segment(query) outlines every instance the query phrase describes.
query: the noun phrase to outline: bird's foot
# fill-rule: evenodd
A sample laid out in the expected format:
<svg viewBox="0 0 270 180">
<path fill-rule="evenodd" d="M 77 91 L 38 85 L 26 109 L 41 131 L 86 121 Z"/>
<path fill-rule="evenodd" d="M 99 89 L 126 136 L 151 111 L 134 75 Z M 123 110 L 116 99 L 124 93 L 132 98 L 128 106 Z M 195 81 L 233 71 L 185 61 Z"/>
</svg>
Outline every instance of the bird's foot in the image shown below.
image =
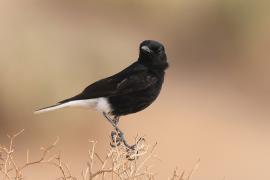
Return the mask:
<svg viewBox="0 0 270 180">
<path fill-rule="evenodd" d="M 121 144 L 121 140 L 118 132 L 114 131 L 112 131 L 111 134 L 111 138 L 112 142 L 110 142 L 111 147 L 114 147 L 112 148 L 119 146 Z"/>
<path fill-rule="evenodd" d="M 112 131 L 111 134 L 112 142 L 110 143 L 111 147 L 116 147 L 121 145 L 122 143 L 126 149 L 127 152 L 126 157 L 129 160 L 134 160 L 138 158 L 138 156 L 136 156 L 139 152 L 141 148 L 140 149 L 140 144 L 146 140 L 143 138 L 139 138 L 136 142 L 135 144 L 131 145 L 128 144 L 126 140 L 123 132 L 118 128 L 116 128 L 116 131 Z"/>
<path fill-rule="evenodd" d="M 114 147 L 121 145 L 121 142 L 127 149 L 128 150 L 134 150 L 136 148 L 136 144 L 132 145 L 129 145 L 126 140 L 123 132 L 116 126 L 115 129 L 115 131 L 112 131 L 111 134 L 112 141 L 111 146 Z"/>
</svg>

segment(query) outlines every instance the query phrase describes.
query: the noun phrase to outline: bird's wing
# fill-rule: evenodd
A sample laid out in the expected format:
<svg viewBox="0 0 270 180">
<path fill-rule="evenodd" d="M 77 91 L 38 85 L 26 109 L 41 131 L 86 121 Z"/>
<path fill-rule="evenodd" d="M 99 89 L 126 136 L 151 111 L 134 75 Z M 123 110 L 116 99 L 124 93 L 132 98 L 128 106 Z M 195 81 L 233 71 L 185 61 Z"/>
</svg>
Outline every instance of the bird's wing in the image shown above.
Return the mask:
<svg viewBox="0 0 270 180">
<path fill-rule="evenodd" d="M 133 92 L 138 91 L 145 89 L 158 81 L 158 80 L 159 79 L 152 75 L 150 75 L 145 67 L 134 63 L 130 66 L 122 71 L 112 76 L 98 81 L 90 85 L 86 88 L 85 88 L 83 92 L 71 98 L 64 100 L 58 103 L 63 103 L 75 100 L 92 99 L 92 98 L 105 97 L 116 96 Z"/>
<path fill-rule="evenodd" d="M 120 95 L 127 94 L 134 92 L 140 91 L 146 89 L 151 86 L 157 83 L 158 82 L 158 78 L 155 76 L 146 72 L 142 72 L 144 73 L 135 74 L 128 77 L 124 79 L 120 82 L 117 85 L 115 92 L 116 93 L 111 96 L 116 96 Z"/>
</svg>

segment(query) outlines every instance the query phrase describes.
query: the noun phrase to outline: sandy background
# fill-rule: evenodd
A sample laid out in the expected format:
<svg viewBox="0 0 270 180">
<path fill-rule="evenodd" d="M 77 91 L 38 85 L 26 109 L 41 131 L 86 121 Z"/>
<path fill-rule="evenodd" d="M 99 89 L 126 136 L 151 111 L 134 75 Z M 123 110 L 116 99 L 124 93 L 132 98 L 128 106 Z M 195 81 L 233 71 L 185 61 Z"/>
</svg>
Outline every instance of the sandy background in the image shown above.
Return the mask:
<svg viewBox="0 0 270 180">
<path fill-rule="evenodd" d="M 194 175 L 193 180 L 220 180 L 224 177 L 230 180 L 239 180 L 270 179 L 269 163 L 270 159 L 270 55 L 269 51 L 270 43 L 270 7 L 268 1 L 182 0 L 111 1 L 33 0 L 0 0 L 0 144 L 7 143 L 6 135 L 25 129 L 25 133 L 17 139 L 17 159 L 24 161 L 26 149 L 30 148 L 31 158 L 36 157 L 40 145 L 50 144 L 58 135 L 61 139 L 57 148 L 62 151 L 63 159 L 69 164 L 74 175 L 79 175 L 81 169 L 85 164 L 87 156 L 88 139 L 98 140 L 98 152 L 103 155 L 108 147 L 109 134 L 111 127 L 98 112 L 76 109 L 65 109 L 42 115 L 32 115 L 35 109 L 55 103 L 78 93 L 90 83 L 117 72 L 132 63 L 138 57 L 138 44 L 145 39 L 155 39 L 164 43 L 170 64 L 162 91 L 157 101 L 145 111 L 121 118 L 120 125 L 131 142 L 137 134 L 145 135 L 150 145 L 158 141 L 157 153 L 161 161 L 153 161 L 154 171 L 158 173 L 158 179 L 166 179 L 172 172 L 174 168 L 190 170 L 199 158 L 201 159 L 200 167 Z M 43 169 L 28 169 L 27 179 L 52 179 L 56 172 L 50 167 Z"/>
</svg>

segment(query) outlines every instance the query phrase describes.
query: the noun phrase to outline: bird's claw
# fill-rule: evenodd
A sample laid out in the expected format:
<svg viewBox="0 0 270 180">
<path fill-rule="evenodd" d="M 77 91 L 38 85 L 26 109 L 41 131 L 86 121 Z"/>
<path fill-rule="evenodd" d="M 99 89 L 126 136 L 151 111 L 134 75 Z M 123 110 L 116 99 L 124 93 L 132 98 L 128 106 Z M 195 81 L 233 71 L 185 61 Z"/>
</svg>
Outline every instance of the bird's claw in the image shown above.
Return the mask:
<svg viewBox="0 0 270 180">
<path fill-rule="evenodd" d="M 124 133 L 118 130 L 115 131 L 112 131 L 111 134 L 112 142 L 110 143 L 111 147 L 115 148 L 116 147 L 121 145 L 121 142 L 125 147 L 127 152 L 126 157 L 127 159 L 131 161 L 139 158 L 136 156 L 139 152 L 138 144 L 146 140 L 143 138 L 139 138 L 136 142 L 135 144 L 131 145 L 128 144 L 125 139 L 124 134 Z"/>
<path fill-rule="evenodd" d="M 116 128 L 115 127 L 116 131 L 112 131 L 111 134 L 111 136 L 114 148 L 115 146 L 119 146 L 122 142 L 123 144 L 126 148 L 128 150 L 135 150 L 136 146 L 136 144 L 132 145 L 129 145 L 126 140 L 123 132 L 117 127 Z"/>
<path fill-rule="evenodd" d="M 120 135 L 119 132 L 113 131 L 111 133 L 111 138 L 112 142 L 110 142 L 111 147 L 115 147 L 120 145 L 121 143 Z"/>
</svg>

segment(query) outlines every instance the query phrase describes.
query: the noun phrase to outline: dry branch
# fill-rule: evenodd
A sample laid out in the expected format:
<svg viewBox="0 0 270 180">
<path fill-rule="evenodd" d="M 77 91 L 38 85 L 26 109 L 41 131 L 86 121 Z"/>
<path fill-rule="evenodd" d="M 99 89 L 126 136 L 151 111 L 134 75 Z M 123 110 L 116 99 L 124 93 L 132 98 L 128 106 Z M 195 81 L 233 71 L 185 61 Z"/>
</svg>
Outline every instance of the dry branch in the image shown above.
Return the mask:
<svg viewBox="0 0 270 180">
<path fill-rule="evenodd" d="M 0 145 L 0 180 L 24 180 L 24 170 L 39 164 L 48 164 L 54 166 L 60 172 L 60 177 L 56 178 L 58 180 L 75 180 L 80 179 L 85 180 L 110 179 L 115 180 L 119 179 L 124 180 L 151 180 L 155 179 L 156 174 L 150 171 L 151 165 L 149 165 L 149 160 L 154 158 L 155 156 L 154 152 L 157 144 L 151 146 L 146 143 L 144 139 L 138 141 L 135 138 L 136 145 L 134 150 L 127 149 L 125 145 L 116 143 L 111 147 L 109 149 L 105 157 L 101 157 L 95 151 L 97 143 L 96 141 L 90 141 L 90 147 L 88 153 L 88 161 L 85 168 L 81 173 L 81 178 L 77 178 L 72 175 L 68 166 L 62 160 L 60 153 L 51 153 L 55 148 L 60 139 L 58 138 L 49 146 L 40 148 L 41 156 L 36 160 L 30 160 L 30 153 L 28 149 L 26 152 L 26 160 L 24 164 L 18 164 L 14 156 L 15 150 L 14 142 L 17 137 L 25 131 L 23 130 L 13 135 L 8 135 L 9 141 L 8 146 Z M 180 175 L 177 174 L 177 170 L 175 170 L 170 180 L 190 180 L 193 174 L 197 169 L 199 164 L 199 160 L 190 173 L 187 174 L 183 171 Z"/>
</svg>

